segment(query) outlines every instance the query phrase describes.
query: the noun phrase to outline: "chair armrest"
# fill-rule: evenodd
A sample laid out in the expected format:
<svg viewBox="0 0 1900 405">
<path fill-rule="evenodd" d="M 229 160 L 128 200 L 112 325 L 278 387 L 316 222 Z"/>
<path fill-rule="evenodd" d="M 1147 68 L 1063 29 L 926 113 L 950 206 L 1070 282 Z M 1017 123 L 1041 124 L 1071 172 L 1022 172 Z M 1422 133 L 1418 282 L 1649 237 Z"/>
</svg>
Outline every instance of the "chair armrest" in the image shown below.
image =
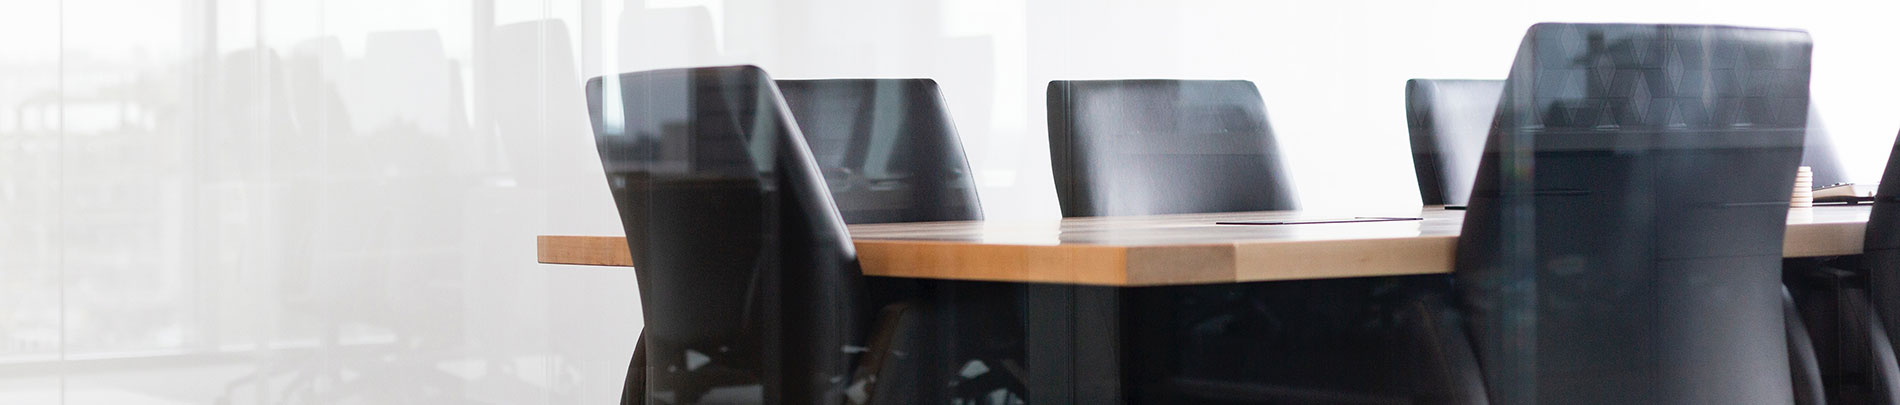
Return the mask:
<svg viewBox="0 0 1900 405">
<path fill-rule="evenodd" d="M 904 354 L 904 350 L 909 347 L 911 338 L 909 331 L 914 330 L 916 321 L 913 314 L 916 304 L 909 302 L 896 302 L 881 309 L 865 353 L 860 357 L 853 376 L 853 383 L 847 387 L 847 393 L 845 397 L 847 404 L 862 404 L 873 403 L 877 398 L 880 379 L 890 380 L 884 376 Z"/>
<path fill-rule="evenodd" d="M 1787 338 L 1787 342 L 1795 404 L 1800 405 L 1823 405 L 1826 401 L 1817 356 L 1811 337 L 1788 289 L 1784 286 L 1781 292 Z"/>
</svg>

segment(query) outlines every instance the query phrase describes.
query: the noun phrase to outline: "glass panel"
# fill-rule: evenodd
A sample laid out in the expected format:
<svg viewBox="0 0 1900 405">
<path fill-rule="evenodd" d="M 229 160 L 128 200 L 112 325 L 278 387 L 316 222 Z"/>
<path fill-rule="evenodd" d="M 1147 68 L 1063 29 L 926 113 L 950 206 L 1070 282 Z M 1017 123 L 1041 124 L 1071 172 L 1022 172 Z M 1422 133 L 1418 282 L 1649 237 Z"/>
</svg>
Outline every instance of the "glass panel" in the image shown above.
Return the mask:
<svg viewBox="0 0 1900 405">
<path fill-rule="evenodd" d="M 62 351 L 61 239 L 61 162 L 65 151 L 61 136 L 61 100 L 59 45 L 50 41 L 0 41 L 0 68 L 13 73 L 0 76 L 0 105 L 8 106 L 0 115 L 0 216 L 6 217 L 6 226 L 0 226 L 0 267 L 7 275 L 0 278 L 0 322 L 8 327 L 0 335 L 0 364 L 22 362 L 56 360 Z M 0 34 L 10 38 L 58 36 L 58 1 L 29 1 L 16 4 L 17 9 L 0 17 Z M 31 379 L 17 389 L 58 398 L 56 374 L 46 373 L 47 379 Z"/>
<path fill-rule="evenodd" d="M 1900 314 L 1888 203 L 1873 197 L 1900 128 L 1894 5 L 1847 2 L 1637 0 L 1437 2 L 681 0 L 10 0 L 0 16 L 0 403 L 612 403 L 630 386 L 661 402 L 1095 403 L 1260 402 L 1558 402 L 1778 402 L 1813 393 L 1841 403 L 1866 402 L 1890 345 L 1877 344 Z M 541 235 L 630 236 L 635 268 L 541 264 Z M 620 80 L 661 70 L 718 67 L 745 74 L 661 89 Z M 617 261 L 619 241 L 577 251 Z M 849 237 L 925 239 L 896 249 Z M 1818 192 L 1819 207 L 1791 208 L 1799 194 Z M 1293 225 L 1214 225 L 1226 220 Z"/>
</svg>

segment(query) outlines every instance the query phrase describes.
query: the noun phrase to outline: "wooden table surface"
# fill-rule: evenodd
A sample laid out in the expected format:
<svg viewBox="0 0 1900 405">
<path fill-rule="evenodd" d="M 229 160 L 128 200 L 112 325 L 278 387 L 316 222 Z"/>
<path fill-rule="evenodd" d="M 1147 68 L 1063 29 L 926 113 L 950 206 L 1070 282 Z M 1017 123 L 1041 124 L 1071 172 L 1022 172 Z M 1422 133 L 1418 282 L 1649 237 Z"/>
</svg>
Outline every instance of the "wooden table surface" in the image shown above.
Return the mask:
<svg viewBox="0 0 1900 405">
<path fill-rule="evenodd" d="M 1119 286 L 1144 286 L 1440 273 L 1451 272 L 1454 248 L 1464 211 L 1426 207 L 1415 210 L 1326 214 L 1304 211 L 1288 211 L 1055 219 L 1036 221 L 980 221 L 854 225 L 849 227 L 865 274 L 875 276 Z M 1791 208 L 1784 246 L 1784 257 L 1801 257 L 1859 254 L 1870 205 Z M 631 266 L 624 238 L 616 236 L 538 236 L 539 263 L 612 266 Z M 1421 221 L 1283 225 L 1216 225 L 1217 221 L 1340 218 L 1354 216 L 1404 216 L 1425 218 Z"/>
</svg>

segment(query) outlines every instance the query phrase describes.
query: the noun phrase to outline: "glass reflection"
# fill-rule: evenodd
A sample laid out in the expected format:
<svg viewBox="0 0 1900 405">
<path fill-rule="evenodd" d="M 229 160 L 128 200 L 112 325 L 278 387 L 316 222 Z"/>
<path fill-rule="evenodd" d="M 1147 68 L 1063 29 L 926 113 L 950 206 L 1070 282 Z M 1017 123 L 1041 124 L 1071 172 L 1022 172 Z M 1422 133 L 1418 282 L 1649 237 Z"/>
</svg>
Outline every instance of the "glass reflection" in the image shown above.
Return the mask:
<svg viewBox="0 0 1900 405">
<path fill-rule="evenodd" d="M 1298 175 L 1308 209 L 1412 208 L 1400 133 L 1396 77 L 1494 77 L 1524 26 L 1536 18 L 1701 21 L 1808 27 L 1825 43 L 1813 95 L 1828 111 L 1810 108 L 1808 155 L 1820 151 L 1823 116 L 1839 151 L 1842 180 L 1868 180 L 1890 144 L 1895 87 L 1883 58 L 1897 28 L 1878 20 L 1882 5 L 1746 0 L 1715 8 L 1674 1 L 1537 2 L 1535 6 L 1445 11 L 1423 4 L 1228 2 L 1153 3 L 820 1 L 779 4 L 720 0 L 397 2 L 350 0 L 10 0 L 0 20 L 0 227 L 0 403 L 467 403 L 595 403 L 612 401 L 641 321 L 633 271 L 533 265 L 532 234 L 610 235 L 620 231 L 585 122 L 582 78 L 626 70 L 752 62 L 798 77 L 932 77 L 948 96 L 974 177 L 981 177 L 990 217 L 1048 222 L 1059 215 L 1044 148 L 1043 83 L 1058 78 L 1166 77 L 1250 79 L 1273 110 L 1281 165 Z M 980 314 L 997 294 L 962 285 L 954 290 L 984 302 L 956 305 L 947 315 L 1002 323 L 950 331 L 1013 344 L 1017 320 Z M 874 191 L 916 174 L 878 169 L 876 153 L 864 153 L 854 180 L 827 184 Z M 1208 333 L 1203 341 L 1227 344 L 1195 360 L 1214 365 L 1262 341 Z M 1005 352 L 951 351 L 965 360 L 988 355 L 975 370 L 1008 371 L 1021 356 Z M 910 193 L 859 193 L 867 204 L 935 199 Z M 1033 225 L 1048 230 L 1017 243 L 1054 243 L 1061 227 Z M 1834 170 L 1810 156 L 1821 185 Z M 929 367 L 961 372 L 968 362 L 947 360 Z M 863 150 L 909 154 L 901 142 Z M 1193 323 L 1215 332 L 1246 331 L 1217 323 Z M 786 100 L 801 126 L 808 125 L 796 100 Z M 1072 304 L 1048 299 L 1034 310 Z M 852 200 L 833 194 L 843 212 Z"/>
<path fill-rule="evenodd" d="M 1491 398 L 1500 402 L 1669 403 L 1793 402 L 1781 301 L 1780 258 L 1792 176 L 1800 159 L 1807 114 L 1810 43 L 1806 32 L 1688 25 L 1538 24 L 1525 35 L 1506 85 L 1459 242 L 1456 273 L 1459 298 Z"/>
</svg>

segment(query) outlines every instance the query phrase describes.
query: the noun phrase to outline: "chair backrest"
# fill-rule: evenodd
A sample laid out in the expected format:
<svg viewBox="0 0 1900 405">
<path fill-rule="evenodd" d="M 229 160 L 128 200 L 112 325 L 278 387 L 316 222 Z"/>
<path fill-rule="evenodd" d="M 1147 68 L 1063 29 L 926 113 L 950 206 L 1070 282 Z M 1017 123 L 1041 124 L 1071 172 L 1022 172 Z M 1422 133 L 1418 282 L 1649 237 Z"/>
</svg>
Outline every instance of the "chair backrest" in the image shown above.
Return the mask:
<svg viewBox="0 0 1900 405">
<path fill-rule="evenodd" d="M 1897 137 L 1876 193 L 1865 234 L 1863 260 L 1869 278 L 1871 302 L 1888 337 L 1899 336 L 1900 328 L 1900 137 Z M 1887 344 L 1900 348 L 1890 340 Z"/>
<path fill-rule="evenodd" d="M 1422 203 L 1426 205 L 1464 205 L 1468 200 L 1472 183 L 1475 179 L 1481 154 L 1504 86 L 1504 80 L 1472 80 L 1410 79 L 1406 86 L 1406 110 L 1415 170 Z"/>
<path fill-rule="evenodd" d="M 955 128 L 936 82 L 930 79 L 831 79 L 827 80 L 778 80 L 778 85 L 825 178 L 843 220 L 848 224 L 902 222 L 981 220 L 982 214 L 972 175 Z"/>
<path fill-rule="evenodd" d="M 650 395 L 664 395 L 715 380 L 725 385 L 762 385 L 763 403 L 840 403 L 850 375 L 851 347 L 862 347 L 861 275 L 849 239 L 808 150 L 770 78 L 756 66 L 735 66 L 647 71 L 595 78 L 586 84 L 589 110 L 603 167 L 624 226 L 637 275 L 646 326 Z"/>
<path fill-rule="evenodd" d="M 1811 42 L 1802 31 L 1687 25 L 1537 24 L 1524 37 L 1504 91 L 1495 126 L 1484 153 L 1457 249 L 1455 283 L 1491 398 L 1498 403 L 1789 403 L 1792 397 L 1780 299 L 1780 258 L 1791 189 L 1805 127 Z"/>
<path fill-rule="evenodd" d="M 1854 181 L 1840 161 L 1838 151 L 1832 142 L 1831 135 L 1826 129 L 1817 108 L 1811 105 L 1808 114 L 1807 129 L 1801 165 L 1811 167 L 1813 176 L 1813 185 L 1817 187 Z"/>
<path fill-rule="evenodd" d="M 1047 92 L 1050 149 L 1054 179 L 1063 215 L 1070 217 L 1279 210 L 1296 208 L 1294 197 L 1281 164 L 1259 92 L 1251 82 L 1239 80 L 1106 80 L 1098 81 L 1052 81 Z"/>
</svg>

